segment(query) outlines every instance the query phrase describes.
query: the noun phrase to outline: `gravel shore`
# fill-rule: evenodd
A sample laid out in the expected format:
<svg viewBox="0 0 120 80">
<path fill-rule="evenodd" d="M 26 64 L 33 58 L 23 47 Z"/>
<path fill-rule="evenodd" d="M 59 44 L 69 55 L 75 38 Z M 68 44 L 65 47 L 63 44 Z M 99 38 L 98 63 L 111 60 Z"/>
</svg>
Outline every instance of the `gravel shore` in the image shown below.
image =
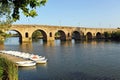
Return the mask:
<svg viewBox="0 0 120 80">
<path fill-rule="evenodd" d="M 1 57 L 2 56 L 15 63 L 21 61 L 31 61 L 29 60 L 28 60 L 18 57 L 6 54 L 0 53 Z"/>
</svg>

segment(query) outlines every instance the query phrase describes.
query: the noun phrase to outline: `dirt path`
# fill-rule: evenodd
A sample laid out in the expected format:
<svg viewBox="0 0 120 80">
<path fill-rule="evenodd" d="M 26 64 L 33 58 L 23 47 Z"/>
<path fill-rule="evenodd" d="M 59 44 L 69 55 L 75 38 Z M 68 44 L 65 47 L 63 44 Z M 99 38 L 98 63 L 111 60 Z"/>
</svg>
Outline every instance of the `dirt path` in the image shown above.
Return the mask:
<svg viewBox="0 0 120 80">
<path fill-rule="evenodd" d="M 9 60 L 10 60 L 15 63 L 21 61 L 31 61 L 29 60 L 28 60 L 18 57 L 6 54 L 4 54 L 0 53 L 1 56 L 5 57 Z"/>
</svg>

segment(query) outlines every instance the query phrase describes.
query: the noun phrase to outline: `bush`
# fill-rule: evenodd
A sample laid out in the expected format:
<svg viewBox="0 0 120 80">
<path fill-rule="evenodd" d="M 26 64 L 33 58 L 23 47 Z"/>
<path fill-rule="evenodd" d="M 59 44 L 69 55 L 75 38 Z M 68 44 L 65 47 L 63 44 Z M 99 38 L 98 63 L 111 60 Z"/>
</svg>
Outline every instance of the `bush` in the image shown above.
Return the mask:
<svg viewBox="0 0 120 80">
<path fill-rule="evenodd" d="M 116 31 L 118 32 L 113 32 L 111 36 L 113 40 L 120 41 L 120 31 Z"/>
</svg>

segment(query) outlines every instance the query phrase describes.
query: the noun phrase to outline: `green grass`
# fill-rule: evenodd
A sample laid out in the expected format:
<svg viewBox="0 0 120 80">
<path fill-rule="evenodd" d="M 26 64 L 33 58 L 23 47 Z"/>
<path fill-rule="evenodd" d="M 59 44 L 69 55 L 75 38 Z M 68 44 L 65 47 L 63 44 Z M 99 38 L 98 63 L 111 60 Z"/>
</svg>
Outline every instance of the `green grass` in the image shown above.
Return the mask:
<svg viewBox="0 0 120 80">
<path fill-rule="evenodd" d="M 15 63 L 12 62 L 7 59 L 8 58 L 2 57 L 0 54 L 0 80 L 18 80 L 18 68 L 15 64 Z"/>
</svg>

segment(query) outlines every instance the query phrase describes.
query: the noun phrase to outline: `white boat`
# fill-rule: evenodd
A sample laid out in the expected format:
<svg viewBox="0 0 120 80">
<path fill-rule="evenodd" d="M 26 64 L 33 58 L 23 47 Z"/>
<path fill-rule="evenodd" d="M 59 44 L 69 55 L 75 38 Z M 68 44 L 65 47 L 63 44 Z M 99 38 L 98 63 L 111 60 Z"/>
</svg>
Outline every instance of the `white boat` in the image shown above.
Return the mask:
<svg viewBox="0 0 120 80">
<path fill-rule="evenodd" d="M 25 66 L 27 67 L 28 66 L 35 66 L 36 64 L 36 62 L 34 61 L 18 61 L 20 62 L 16 62 L 18 66 L 26 67 Z"/>
<path fill-rule="evenodd" d="M 17 62 L 18 66 L 32 66 L 36 64 L 36 63 L 43 63 L 47 63 L 47 59 L 44 57 L 38 55 L 26 53 L 25 52 L 13 51 L 5 51 L 4 50 L 0 51 L 0 52 L 10 55 L 22 58 L 26 60 L 31 60 L 32 61 L 24 61 Z M 30 62 L 33 61 L 35 61 L 33 62 Z M 34 62 L 37 62 L 35 63 Z"/>
<path fill-rule="evenodd" d="M 35 61 L 37 63 L 47 63 L 47 59 L 44 59 L 46 58 L 38 55 L 35 55 L 31 57 L 30 60 Z"/>
<path fill-rule="evenodd" d="M 47 59 L 42 59 L 44 60 L 33 60 L 37 63 L 39 63 L 43 64 L 47 63 Z"/>
<path fill-rule="evenodd" d="M 32 60 L 44 60 L 46 58 L 38 55 L 35 55 L 29 58 Z"/>
</svg>

